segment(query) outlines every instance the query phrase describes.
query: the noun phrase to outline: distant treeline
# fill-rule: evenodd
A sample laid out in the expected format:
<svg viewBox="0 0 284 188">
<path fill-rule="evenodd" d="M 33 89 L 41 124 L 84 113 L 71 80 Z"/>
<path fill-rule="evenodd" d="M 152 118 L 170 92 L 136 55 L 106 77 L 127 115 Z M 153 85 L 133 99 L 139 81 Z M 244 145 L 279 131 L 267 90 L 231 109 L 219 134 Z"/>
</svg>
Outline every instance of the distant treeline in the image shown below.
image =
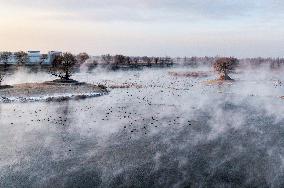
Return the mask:
<svg viewBox="0 0 284 188">
<path fill-rule="evenodd" d="M 249 64 L 251 66 L 267 65 L 271 67 L 269 68 L 279 68 L 283 66 L 284 64 L 284 58 L 264 58 L 258 57 L 260 58 L 249 58 L 241 59 L 240 62 L 241 65 L 245 66 Z"/>
<path fill-rule="evenodd" d="M 254 66 L 267 65 L 271 67 L 272 68 L 278 68 L 284 65 L 284 58 L 266 58 L 258 57 L 256 58 L 247 58 L 239 59 L 239 65 L 242 66 Z M 218 56 L 214 57 L 185 57 L 181 58 L 179 57 L 174 59 L 174 64 L 183 65 L 193 66 L 206 65 L 213 65 L 216 61 L 216 60 L 220 58 L 221 57 Z"/>
<path fill-rule="evenodd" d="M 150 57 L 146 56 L 140 57 L 135 57 L 120 55 L 114 55 L 114 56 L 107 54 L 109 55 L 103 55 L 96 58 L 95 58 L 94 62 L 97 64 L 99 64 L 107 66 L 111 66 L 112 68 L 121 67 L 129 67 L 146 66 L 150 66 L 148 67 L 155 66 L 170 66 L 174 64 L 174 59 L 173 59 L 169 57 Z"/>
<path fill-rule="evenodd" d="M 207 65 L 211 66 L 220 58 L 219 56 L 213 57 L 194 57 L 196 56 L 190 57 L 178 57 L 174 58 L 168 57 L 151 57 L 145 56 L 141 57 L 137 56 L 138 57 L 119 55 L 104 55 L 100 56 L 94 57 L 93 64 L 97 65 L 101 64 L 106 66 L 108 65 L 112 67 L 124 67 L 147 66 L 151 67 L 152 66 L 169 66 L 176 65 L 189 66 L 193 66 Z M 284 65 L 284 58 L 264 58 L 258 57 L 256 58 L 247 58 L 239 59 L 239 66 L 254 66 L 267 65 L 273 68 L 278 68 Z"/>
<path fill-rule="evenodd" d="M 83 63 L 90 67 L 102 66 L 111 68 L 132 67 L 136 67 L 145 66 L 150 67 L 155 66 L 159 67 L 177 65 L 188 66 L 213 65 L 216 60 L 220 58 L 219 56 L 213 57 L 194 57 L 178 57 L 172 58 L 167 56 L 165 57 L 159 57 L 137 56 L 113 55 L 108 54 L 99 56 L 91 56 L 84 52 L 76 55 L 73 55 L 76 60 L 75 66 L 81 66 Z M 12 65 L 25 65 L 54 66 L 55 55 L 51 56 L 50 64 L 42 64 L 47 59 L 47 55 L 45 54 L 40 55 L 35 63 L 31 63 L 27 53 L 22 51 L 14 53 L 8 52 L 0 52 L 0 64 L 7 66 Z M 249 58 L 239 59 L 239 66 L 249 66 L 268 65 L 272 68 L 276 68 L 280 67 L 284 65 L 284 58 L 263 58 L 260 57 L 256 58 Z M 15 64 L 9 64 L 9 60 L 13 54 L 15 60 Z"/>
</svg>

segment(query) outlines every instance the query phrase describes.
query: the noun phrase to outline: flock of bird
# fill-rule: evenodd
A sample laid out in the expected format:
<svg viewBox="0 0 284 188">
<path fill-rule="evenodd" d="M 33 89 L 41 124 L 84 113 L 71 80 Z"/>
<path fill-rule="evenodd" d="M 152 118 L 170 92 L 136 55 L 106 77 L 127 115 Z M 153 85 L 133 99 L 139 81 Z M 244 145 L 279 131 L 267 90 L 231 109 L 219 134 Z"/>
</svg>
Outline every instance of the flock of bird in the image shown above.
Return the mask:
<svg viewBox="0 0 284 188">
<path fill-rule="evenodd" d="M 164 124 L 173 125 L 178 124 L 182 115 L 177 111 L 181 102 L 174 103 L 180 98 L 189 91 L 193 89 L 194 85 L 198 83 L 198 80 L 185 79 L 173 77 L 168 74 L 166 79 L 162 76 L 147 80 L 146 82 L 141 80 L 136 74 L 130 79 L 132 87 L 120 88 L 112 89 L 110 94 L 101 97 L 83 100 L 73 101 L 55 102 L 43 103 L 45 102 L 33 103 L 23 103 L 25 109 L 21 108 L 21 104 L 5 104 L 11 106 L 9 113 L 2 114 L 1 117 L 4 121 L 13 126 L 42 126 L 51 125 L 64 127 L 73 125 L 80 126 L 88 125 L 90 131 L 93 125 L 102 127 L 107 123 L 115 124 L 130 135 L 140 133 L 145 135 L 149 133 L 151 129 L 156 128 Z M 165 118 L 162 111 L 168 111 L 173 116 Z M 127 79 L 117 83 L 117 85 L 126 83 Z M 109 87 L 114 81 L 105 84 Z M 143 86 L 137 88 L 137 85 Z"/>
<path fill-rule="evenodd" d="M 53 172 L 58 173 L 59 177 L 64 173 L 67 177 L 74 172 L 81 172 L 89 174 L 88 168 L 101 170 L 110 176 L 105 179 L 115 181 L 117 177 L 129 175 L 132 179 L 139 181 L 142 176 L 153 176 L 147 172 L 155 172 L 159 175 L 165 175 L 166 179 L 171 179 L 175 169 L 178 173 L 182 169 L 187 169 L 186 174 L 190 178 L 191 170 L 198 171 L 197 176 L 201 174 L 210 174 L 212 179 L 216 179 L 214 175 L 218 175 L 218 169 L 227 167 L 228 162 L 242 166 L 247 166 L 246 159 L 253 159 L 258 156 L 253 152 L 245 159 L 243 154 L 249 152 L 251 148 L 249 144 L 242 144 L 257 139 L 262 140 L 264 131 L 254 132 L 267 126 L 261 126 L 271 119 L 257 114 L 264 109 L 256 105 L 250 120 L 259 119 L 255 122 L 244 122 L 242 129 L 235 128 L 231 123 L 243 123 L 230 121 L 231 117 L 224 118 L 222 109 L 241 108 L 232 118 L 241 115 L 246 116 L 249 109 L 229 103 L 219 105 L 215 98 L 209 98 L 217 95 L 222 100 L 223 93 L 217 93 L 221 88 L 230 90 L 231 85 L 220 86 L 203 84 L 204 79 L 183 77 L 176 77 L 165 73 L 161 74 L 146 75 L 142 73 L 127 74 L 124 79 L 100 80 L 93 82 L 97 84 L 104 83 L 110 90 L 109 94 L 95 98 L 57 102 L 39 102 L 0 104 L 0 123 L 3 131 L 9 131 L 7 139 L 2 139 L 2 148 L 7 147 L 10 153 L 15 147 L 16 155 L 22 161 L 14 165 L 18 161 L 7 162 L 7 169 L 13 171 L 12 176 L 20 170 L 25 174 L 32 169 L 39 174 L 38 178 L 48 179 Z M 210 137 L 215 128 L 218 134 L 220 122 L 228 126 L 220 126 L 221 134 L 217 137 Z M 24 144 L 14 143 L 16 136 L 24 137 L 28 140 L 19 139 Z M 249 147 L 238 155 L 234 152 L 245 147 Z M 248 136 L 242 136 L 247 132 L 254 134 L 253 140 Z M 21 166 L 27 154 L 27 168 Z M 5 143 L 10 139 L 12 143 L 9 149 Z M 207 169 L 200 168 L 201 164 L 211 166 Z M 234 161 L 246 161 L 240 164 Z M 29 138 L 36 138 L 40 140 L 30 140 Z M 50 156 L 41 156 L 49 153 Z M 217 155 L 216 160 L 211 158 Z M 251 168 L 258 169 L 256 165 Z M 159 176 L 154 176 L 157 181 Z M 217 114 L 219 117 L 211 117 Z M 120 87 L 110 87 L 115 85 Z"/>
<path fill-rule="evenodd" d="M 204 84 L 200 84 L 202 80 L 198 78 L 178 77 L 166 74 L 157 75 L 148 77 L 136 73 L 128 75 L 124 80 L 101 80 L 97 83 L 103 83 L 110 88 L 114 85 L 122 87 L 115 87 L 111 89 L 110 94 L 101 97 L 75 101 L 53 102 L 46 103 L 42 102 L 38 103 L 24 103 L 24 110 L 20 104 L 8 104 L 10 112 L 1 113 L 1 117 L 6 123 L 14 126 L 19 125 L 46 125 L 69 126 L 75 125 L 80 126 L 80 124 L 91 126 L 95 124 L 97 126 L 103 126 L 107 123 L 112 123 L 123 129 L 129 133 L 133 133 L 141 132 L 146 135 L 151 128 L 157 128 L 163 124 L 174 125 L 178 123 L 180 119 L 187 119 L 187 114 L 181 114 L 180 110 L 180 106 L 190 103 L 189 101 L 194 100 L 191 95 L 194 92 L 198 92 L 199 96 L 209 91 L 209 89 L 217 87 L 212 85 L 204 87 Z M 168 116 L 165 121 L 165 112 L 168 112 Z M 194 105 L 189 108 L 195 108 Z"/>
</svg>

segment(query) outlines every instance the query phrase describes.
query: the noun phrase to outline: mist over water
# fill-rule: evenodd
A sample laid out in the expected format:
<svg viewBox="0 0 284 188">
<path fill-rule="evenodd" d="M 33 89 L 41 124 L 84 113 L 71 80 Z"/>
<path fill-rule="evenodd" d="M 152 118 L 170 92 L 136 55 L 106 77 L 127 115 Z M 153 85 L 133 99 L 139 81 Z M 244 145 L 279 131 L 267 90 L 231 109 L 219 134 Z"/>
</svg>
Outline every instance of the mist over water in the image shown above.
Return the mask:
<svg viewBox="0 0 284 188">
<path fill-rule="evenodd" d="M 74 75 L 74 79 L 95 84 L 104 84 L 108 86 L 130 84 L 129 88 L 110 89 L 110 93 L 104 96 L 82 100 L 72 100 L 60 102 L 0 103 L 0 187 L 284 187 L 284 100 L 280 98 L 284 93 L 281 71 L 272 70 L 265 68 L 239 70 L 236 74 L 230 76 L 237 81 L 221 85 L 209 84 L 205 81 L 217 78 L 211 67 L 192 68 L 188 67 L 171 68 L 115 71 L 108 71 L 99 68 L 89 72 L 83 71 Z M 40 82 L 54 79 L 46 73 L 21 70 L 5 78 L 4 84 L 13 84 L 31 82 Z M 185 77 L 176 77 L 169 74 L 170 71 L 182 72 L 189 71 L 206 71 L 210 76 L 201 78 Z"/>
</svg>

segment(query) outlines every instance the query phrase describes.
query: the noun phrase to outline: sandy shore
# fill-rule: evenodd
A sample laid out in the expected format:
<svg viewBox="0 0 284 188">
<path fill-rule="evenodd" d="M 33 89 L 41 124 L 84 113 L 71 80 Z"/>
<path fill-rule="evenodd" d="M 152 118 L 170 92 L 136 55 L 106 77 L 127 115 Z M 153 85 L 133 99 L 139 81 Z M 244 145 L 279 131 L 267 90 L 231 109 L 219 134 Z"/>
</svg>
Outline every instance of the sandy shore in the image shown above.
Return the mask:
<svg viewBox="0 0 284 188">
<path fill-rule="evenodd" d="M 99 96 L 108 93 L 107 89 L 103 86 L 98 86 L 90 84 L 84 83 L 62 83 L 46 82 L 44 83 L 30 83 L 20 84 L 9 86 L 1 86 L 0 91 L 0 102 L 8 102 L 17 101 L 21 102 L 34 101 L 44 101 L 42 100 L 48 101 L 59 100 L 72 99 L 72 98 L 76 99 L 92 97 Z"/>
</svg>

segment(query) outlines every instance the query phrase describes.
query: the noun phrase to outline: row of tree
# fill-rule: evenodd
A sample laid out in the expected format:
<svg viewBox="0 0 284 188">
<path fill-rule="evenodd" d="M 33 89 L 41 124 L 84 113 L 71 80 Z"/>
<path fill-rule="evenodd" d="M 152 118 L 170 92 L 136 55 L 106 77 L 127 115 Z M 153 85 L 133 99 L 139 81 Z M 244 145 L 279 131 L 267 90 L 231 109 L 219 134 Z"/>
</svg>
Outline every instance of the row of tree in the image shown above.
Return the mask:
<svg viewBox="0 0 284 188">
<path fill-rule="evenodd" d="M 104 64 L 117 66 L 122 65 L 144 65 L 148 66 L 155 65 L 170 65 L 175 63 L 185 65 L 200 65 L 204 64 L 206 65 L 210 64 L 214 64 L 215 61 L 221 57 L 195 57 L 197 56 L 189 57 L 182 57 L 184 58 L 179 57 L 175 58 L 165 57 L 150 57 L 146 56 L 138 57 L 133 57 L 121 55 L 108 55 L 110 54 L 100 56 L 100 58 L 91 58 L 87 53 L 83 52 L 76 55 L 76 62 L 80 65 L 84 63 L 88 60 L 93 64 Z M 21 51 L 13 53 L 11 52 L 5 51 L 0 53 L 0 63 L 6 65 L 8 64 L 10 59 L 13 57 L 15 58 L 16 64 L 20 65 L 29 64 L 29 58 L 28 53 Z M 284 58 L 263 58 L 260 57 L 256 58 L 250 58 L 240 59 L 240 64 L 247 65 L 247 64 L 252 65 L 270 64 L 272 68 L 273 67 L 278 67 L 284 65 Z M 39 64 L 42 64 L 48 58 L 48 54 L 42 54 L 40 60 Z"/>
<path fill-rule="evenodd" d="M 27 53 L 23 51 L 16 52 L 14 53 L 6 51 L 2 51 L 4 52 L 0 52 L 0 63 L 6 65 L 10 62 L 11 58 L 14 57 L 17 65 L 24 65 L 29 63 L 29 57 L 28 53 Z M 83 63 L 91 57 L 86 53 L 84 51 L 83 53 L 79 53 L 76 57 L 76 63 L 81 64 Z M 40 58 L 40 62 L 39 63 L 41 64 L 46 60 L 48 59 L 48 55 L 46 54 L 42 54 Z M 53 59 L 52 64 L 55 58 L 55 57 L 54 55 Z"/>
<path fill-rule="evenodd" d="M 20 65 L 26 64 L 29 60 L 28 54 L 25 52 L 21 51 L 13 53 L 12 52 L 4 51 L 5 52 L 0 52 L 0 62 L 6 65 L 9 63 L 9 59 L 14 55 L 15 59 L 16 59 L 16 63 Z"/>
<path fill-rule="evenodd" d="M 28 53 L 27 53 L 23 51 L 21 51 L 13 53 L 12 52 L 4 51 L 5 52 L 0 52 L 0 63 L 5 64 L 3 65 L 7 65 L 12 57 L 14 57 L 16 61 L 16 64 L 20 65 L 24 65 L 28 63 L 29 63 L 29 58 Z M 42 63 L 48 58 L 47 54 L 42 54 L 40 59 L 40 63 Z"/>
<path fill-rule="evenodd" d="M 70 53 L 66 52 L 56 56 L 55 57 L 52 65 L 54 65 L 50 69 L 50 74 L 60 78 L 60 79 L 65 80 L 69 80 L 73 73 L 73 69 L 76 64 L 84 63 L 89 57 L 86 53 L 82 53 L 76 56 Z M 225 58 L 220 58 L 215 61 L 214 66 L 215 71 L 217 71 L 220 75 L 220 79 L 225 80 L 231 80 L 231 78 L 227 75 L 231 72 L 236 68 L 239 62 L 239 60 L 235 58 L 231 57 L 223 57 Z M 123 58 L 119 61 L 125 61 L 125 57 L 120 56 L 116 56 L 116 58 Z M 3 79 L 3 76 L 0 72 L 0 86 Z"/>
<path fill-rule="evenodd" d="M 173 59 L 169 57 L 147 57 L 149 56 L 137 57 L 139 56 L 133 57 L 121 55 L 116 55 L 112 56 L 108 54 L 106 55 L 102 55 L 101 58 L 101 62 L 102 64 L 117 65 L 144 65 L 148 66 L 160 64 L 161 65 L 169 65 L 174 63 Z"/>
<path fill-rule="evenodd" d="M 262 65 L 267 65 L 271 67 L 272 68 L 278 68 L 282 66 L 284 66 L 284 58 L 266 58 L 258 57 L 256 58 L 247 58 L 239 59 L 239 64 L 244 67 L 247 66 L 252 66 L 256 67 Z M 176 64 L 183 65 L 195 66 L 204 65 L 213 65 L 216 61 L 217 60 L 221 58 L 219 56 L 213 57 L 206 57 L 208 56 L 202 57 L 198 57 L 194 56 L 192 57 L 179 57 L 174 59 L 174 63 Z"/>
</svg>

